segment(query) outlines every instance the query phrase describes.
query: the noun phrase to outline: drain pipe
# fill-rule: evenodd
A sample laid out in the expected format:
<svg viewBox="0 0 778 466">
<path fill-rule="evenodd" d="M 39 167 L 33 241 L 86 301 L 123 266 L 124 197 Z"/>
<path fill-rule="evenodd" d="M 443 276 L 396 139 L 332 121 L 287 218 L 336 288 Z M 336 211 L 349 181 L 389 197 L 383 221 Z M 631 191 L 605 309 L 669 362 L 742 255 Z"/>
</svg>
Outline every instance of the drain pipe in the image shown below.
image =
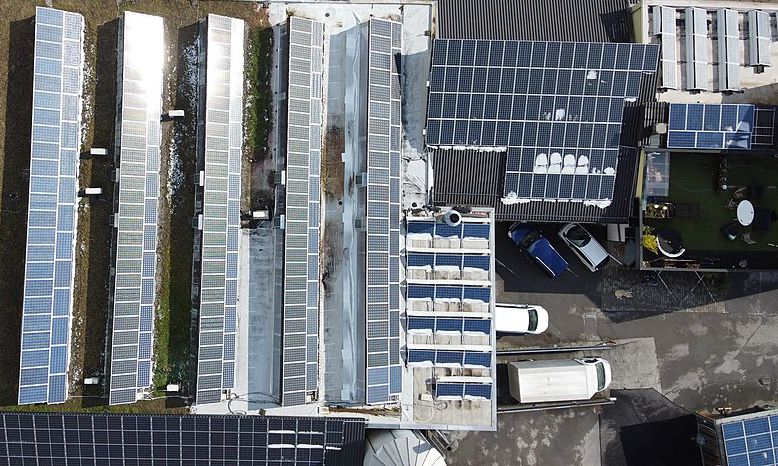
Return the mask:
<svg viewBox="0 0 778 466">
<path fill-rule="evenodd" d="M 455 449 L 456 445 L 448 439 L 448 436 L 442 432 L 438 430 L 425 430 L 425 436 L 430 444 L 432 444 L 438 451 L 445 452 L 450 452 Z"/>
</svg>

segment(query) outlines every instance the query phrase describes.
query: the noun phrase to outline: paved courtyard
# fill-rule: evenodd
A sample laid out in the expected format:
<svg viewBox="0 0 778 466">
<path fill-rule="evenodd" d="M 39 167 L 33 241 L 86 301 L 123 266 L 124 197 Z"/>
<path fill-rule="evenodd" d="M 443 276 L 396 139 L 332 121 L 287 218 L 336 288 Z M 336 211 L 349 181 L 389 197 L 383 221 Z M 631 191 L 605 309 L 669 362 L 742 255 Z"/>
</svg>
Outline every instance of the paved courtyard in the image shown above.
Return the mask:
<svg viewBox="0 0 778 466">
<path fill-rule="evenodd" d="M 571 264 L 570 270 L 556 280 L 547 277 L 540 268 L 520 255 L 512 246 L 501 226 L 497 244 L 498 302 L 538 304 L 544 306 L 550 313 L 550 328 L 544 335 L 529 337 L 502 337 L 497 344 L 501 346 L 541 346 L 574 342 L 633 339 L 653 339 L 661 394 L 690 411 L 711 411 L 721 408 L 740 409 L 777 400 L 778 351 L 778 273 L 735 274 L 726 276 L 704 276 L 704 287 L 693 273 L 665 273 L 661 275 L 667 287 L 653 275 L 625 270 L 612 260 L 605 271 L 590 273 L 559 240 L 552 228 L 545 235 Z M 459 442 L 460 448 L 451 455 L 450 464 L 473 464 L 487 460 L 487 464 L 505 464 L 505 458 L 516 458 L 513 464 L 601 464 L 589 461 L 593 456 L 599 458 L 600 435 L 593 436 L 591 423 L 599 424 L 597 411 L 590 408 L 573 411 L 501 415 L 498 434 L 469 434 Z M 493 451 L 488 445 L 496 445 L 495 435 L 512 448 Z M 615 290 L 629 291 L 633 297 L 616 298 Z M 621 373 L 618 379 L 640 381 L 629 373 Z M 569 451 L 571 457 L 559 458 L 559 451 Z M 630 367 L 620 366 L 621 371 L 630 371 Z"/>
</svg>

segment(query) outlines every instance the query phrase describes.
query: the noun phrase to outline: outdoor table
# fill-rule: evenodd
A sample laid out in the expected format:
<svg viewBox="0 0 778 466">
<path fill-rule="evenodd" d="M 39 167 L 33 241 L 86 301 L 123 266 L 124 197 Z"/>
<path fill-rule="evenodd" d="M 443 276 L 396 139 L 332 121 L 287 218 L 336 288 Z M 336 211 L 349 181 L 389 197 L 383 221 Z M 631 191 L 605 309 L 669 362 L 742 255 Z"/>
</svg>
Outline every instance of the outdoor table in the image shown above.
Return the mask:
<svg viewBox="0 0 778 466">
<path fill-rule="evenodd" d="M 750 201 L 746 200 L 742 200 L 737 206 L 737 219 L 740 224 L 744 226 L 749 226 L 753 222 L 754 218 L 754 209 L 753 205 Z"/>
</svg>

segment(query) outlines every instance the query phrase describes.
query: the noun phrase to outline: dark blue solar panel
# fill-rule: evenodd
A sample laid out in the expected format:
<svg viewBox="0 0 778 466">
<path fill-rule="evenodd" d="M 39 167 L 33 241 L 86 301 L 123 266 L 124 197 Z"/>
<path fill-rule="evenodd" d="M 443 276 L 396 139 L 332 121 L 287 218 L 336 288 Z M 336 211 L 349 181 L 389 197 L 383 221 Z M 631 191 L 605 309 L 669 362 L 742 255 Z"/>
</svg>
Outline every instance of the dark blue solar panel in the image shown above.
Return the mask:
<svg viewBox="0 0 778 466">
<path fill-rule="evenodd" d="M 419 221 L 408 221 L 408 233 L 412 233 L 433 234 L 435 226 L 435 222 Z"/>
<path fill-rule="evenodd" d="M 465 384 L 465 391 L 464 393 L 466 396 L 479 397 L 490 399 L 491 397 L 491 384 L 469 384 Z"/>
<path fill-rule="evenodd" d="M 489 334 L 491 329 L 491 321 L 487 319 L 464 319 L 464 331 L 486 333 L 484 334 Z"/>
<path fill-rule="evenodd" d="M 778 423 L 772 426 L 767 416 L 737 421 L 726 422 L 721 425 L 722 438 L 728 465 L 759 465 L 776 466 L 775 447 L 775 438 L 778 438 Z"/>
<path fill-rule="evenodd" d="M 435 318 L 409 317 L 408 320 L 408 330 L 413 330 L 426 329 L 433 330 L 435 325 Z"/>
<path fill-rule="evenodd" d="M 437 350 L 435 364 L 462 364 L 463 362 L 464 353 L 460 351 L 453 351 Z"/>
<path fill-rule="evenodd" d="M 426 141 L 429 146 L 490 147 L 506 148 L 510 154 L 506 172 L 505 195 L 512 193 L 520 198 L 555 199 L 611 200 L 614 183 L 601 183 L 602 167 L 587 167 L 582 151 L 595 147 L 618 150 L 625 97 L 638 98 L 644 72 L 656 72 L 658 57 L 657 45 L 502 41 L 463 41 L 439 39 L 433 42 L 433 55 L 441 62 L 432 64 Z M 575 190 L 560 190 L 560 177 L 566 175 L 583 178 Z M 456 54 L 451 55 L 451 46 L 474 51 L 473 60 L 461 61 Z M 547 158 L 554 153 L 573 156 L 573 165 L 563 165 L 561 157 L 549 165 Z M 516 175 L 546 174 L 550 183 L 535 183 L 533 177 Z M 526 153 L 514 151 L 523 146 L 533 150 Z M 586 179 L 593 175 L 598 178 L 593 183 Z M 615 164 L 607 168 L 616 170 Z"/>
<path fill-rule="evenodd" d="M 485 353 L 465 352 L 465 365 L 477 365 L 486 367 L 490 367 L 491 363 L 491 353 Z"/>
<path fill-rule="evenodd" d="M 0 461 L 13 464 L 40 464 L 70 466 L 90 464 L 238 464 L 238 458 L 246 459 L 239 464 L 265 464 L 264 459 L 274 457 L 284 461 L 273 464 L 293 466 L 336 463 L 341 464 L 344 458 L 351 458 L 361 454 L 364 447 L 364 420 L 335 418 L 295 418 L 257 417 L 253 419 L 239 419 L 235 417 L 199 415 L 197 421 L 183 416 L 149 416 L 145 415 L 6 413 L 0 415 Z"/>
<path fill-rule="evenodd" d="M 416 266 L 416 267 L 423 266 L 432 266 L 434 263 L 434 254 L 424 253 L 408 253 L 407 256 L 407 266 L 411 267 Z"/>
<path fill-rule="evenodd" d="M 463 320 L 455 318 L 438 318 L 435 323 L 436 327 L 436 331 L 440 331 L 461 332 L 463 325 Z"/>
<path fill-rule="evenodd" d="M 443 396 L 462 397 L 464 392 L 464 385 L 460 383 L 439 383 L 435 385 L 436 392 L 436 396 Z"/>
<path fill-rule="evenodd" d="M 408 362 L 435 362 L 435 350 L 409 350 L 408 357 Z"/>
<path fill-rule="evenodd" d="M 669 113 L 667 148 L 731 149 L 749 150 L 751 146 L 754 117 L 754 107 L 750 105 L 724 104 L 671 104 Z"/>
</svg>

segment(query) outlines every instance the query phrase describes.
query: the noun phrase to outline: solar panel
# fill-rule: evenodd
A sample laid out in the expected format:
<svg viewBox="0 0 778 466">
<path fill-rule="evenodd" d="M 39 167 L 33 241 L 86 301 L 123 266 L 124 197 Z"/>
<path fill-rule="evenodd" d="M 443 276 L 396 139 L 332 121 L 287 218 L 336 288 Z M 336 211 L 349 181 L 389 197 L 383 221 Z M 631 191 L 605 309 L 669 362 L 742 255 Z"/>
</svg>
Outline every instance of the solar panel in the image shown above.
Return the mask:
<svg viewBox="0 0 778 466">
<path fill-rule="evenodd" d="M 126 11 L 122 21 L 122 48 L 117 95 L 121 105 L 120 124 L 116 143 L 119 148 L 118 212 L 115 216 L 117 229 L 112 323 L 110 389 L 109 404 L 133 403 L 137 400 L 138 392 L 150 386 L 155 295 L 156 242 L 160 152 L 160 123 L 164 52 L 164 30 L 162 18 Z"/>
<path fill-rule="evenodd" d="M 717 13 L 719 77 L 719 89 L 723 91 L 737 91 L 741 89 L 740 70 L 739 39 L 739 14 L 736 10 L 722 9 L 718 9 Z"/>
<path fill-rule="evenodd" d="M 461 399 L 466 398 L 480 398 L 491 399 L 492 389 L 492 385 L 488 383 L 447 382 L 439 383 L 435 383 L 435 396 L 438 398 Z"/>
<path fill-rule="evenodd" d="M 612 198 L 625 100 L 639 97 L 642 74 L 656 72 L 659 46 L 642 44 L 454 40 L 438 39 L 434 41 L 426 133 L 426 144 L 434 148 L 469 149 L 508 151 L 504 195 L 527 200 L 556 199 L 591 201 L 608 201 Z"/>
<path fill-rule="evenodd" d="M 492 358 L 492 353 L 484 351 L 453 350 L 439 349 L 419 349 L 409 348 L 407 361 L 409 365 L 433 365 L 439 367 L 464 367 L 479 368 L 483 367 L 488 368 L 491 366 Z"/>
<path fill-rule="evenodd" d="M 774 146 L 775 116 L 776 110 L 773 106 L 769 108 L 755 108 L 754 113 L 754 129 L 752 135 L 752 146 Z"/>
<path fill-rule="evenodd" d="M 707 13 L 706 9 L 689 7 L 685 9 L 686 43 L 687 81 L 686 86 L 688 90 L 709 90 L 709 85 L 708 66 L 709 62 L 707 44 L 708 41 L 707 36 L 708 31 L 707 24 Z"/>
<path fill-rule="evenodd" d="M 322 122 L 323 23 L 297 17 L 289 19 L 290 62 L 288 97 L 287 166 L 283 334 L 282 405 L 287 406 L 306 403 L 306 393 L 316 392 L 318 387 L 319 273 L 318 246 L 319 242 L 320 194 L 320 170 Z"/>
<path fill-rule="evenodd" d="M 400 186 L 400 147 L 401 143 L 399 59 L 401 52 L 402 25 L 391 21 L 371 19 L 369 23 L 368 42 L 369 57 L 368 78 L 369 85 L 367 139 L 367 170 L 366 275 L 373 278 L 366 285 L 367 313 L 367 404 L 385 403 L 401 392 L 401 369 L 399 351 L 399 290 Z"/>
<path fill-rule="evenodd" d="M 667 143 L 667 148 L 708 149 L 729 149 L 750 150 L 752 133 L 754 126 L 754 106 L 742 104 L 670 104 Z"/>
<path fill-rule="evenodd" d="M 65 466 L 91 464 L 232 464 L 305 465 L 344 464 L 345 458 L 361 457 L 364 447 L 365 419 L 297 417 L 199 415 L 195 416 L 90 414 L 0 413 L 0 460 L 12 464 L 53 464 Z"/>
<path fill-rule="evenodd" d="M 240 210 L 241 188 L 240 183 L 242 148 L 243 81 L 244 63 L 244 24 L 242 20 L 209 14 L 206 21 L 207 33 L 205 52 L 205 163 L 203 197 L 202 267 L 200 285 L 199 341 L 196 403 L 201 404 L 219 402 L 224 391 L 234 387 L 235 348 L 238 281 Z"/>
<path fill-rule="evenodd" d="M 770 14 L 764 11 L 758 10 L 753 10 L 748 12 L 748 28 L 749 34 L 748 38 L 749 42 L 749 65 L 754 66 L 769 66 L 771 63 L 771 36 L 772 38 Z"/>
<path fill-rule="evenodd" d="M 660 87 L 667 89 L 678 89 L 676 66 L 678 59 L 676 28 L 676 9 L 671 7 L 663 6 L 652 6 L 654 35 L 659 36 L 661 43 L 661 61 L 662 77 Z"/>
<path fill-rule="evenodd" d="M 37 6 L 36 13 L 30 176 L 21 348 L 18 404 L 61 403 L 67 399 L 67 373 L 70 355 L 70 338 L 74 273 L 80 139 L 83 56 L 83 35 L 84 21 L 81 15 Z"/>
<path fill-rule="evenodd" d="M 725 419 L 720 421 L 719 425 L 722 434 L 721 441 L 724 447 L 727 466 L 746 466 L 753 465 L 774 466 L 778 464 L 778 457 L 776 457 L 774 449 L 778 447 L 774 440 L 778 437 L 778 417 L 774 411 L 761 416 L 740 420 L 733 420 L 729 422 Z"/>
<path fill-rule="evenodd" d="M 407 322 L 407 328 L 409 332 L 417 331 L 424 332 L 478 333 L 489 335 L 491 328 L 491 321 L 488 319 L 445 317 L 441 317 L 433 316 L 429 317 L 409 316 Z"/>
</svg>

